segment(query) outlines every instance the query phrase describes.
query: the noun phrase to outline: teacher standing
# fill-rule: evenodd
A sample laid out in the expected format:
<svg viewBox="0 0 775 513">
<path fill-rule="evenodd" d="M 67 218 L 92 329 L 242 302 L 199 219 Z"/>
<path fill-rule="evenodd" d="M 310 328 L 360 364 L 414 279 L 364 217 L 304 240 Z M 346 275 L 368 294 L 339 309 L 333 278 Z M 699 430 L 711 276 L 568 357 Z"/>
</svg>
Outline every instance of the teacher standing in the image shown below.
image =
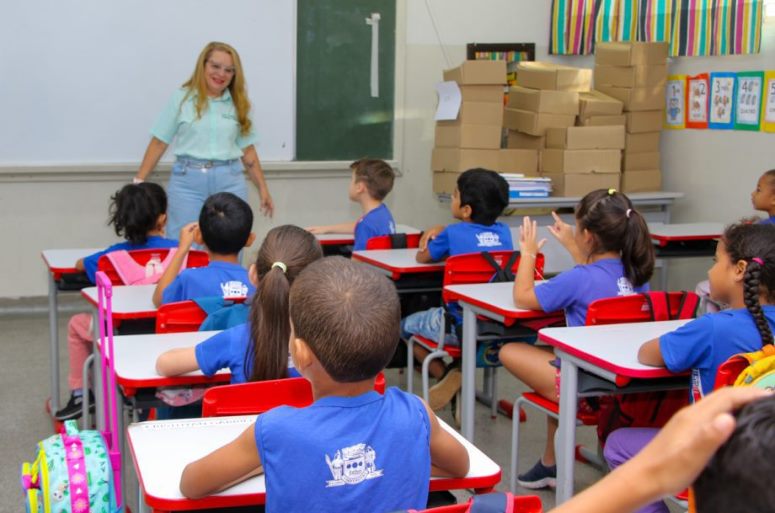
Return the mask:
<svg viewBox="0 0 775 513">
<path fill-rule="evenodd" d="M 172 237 L 177 237 L 182 227 L 199 218 L 200 211 L 207 197 L 218 192 L 231 192 L 247 201 L 247 185 L 242 171 L 246 170 L 258 188 L 261 201 L 260 209 L 264 215 L 272 216 L 274 207 L 255 147 L 256 137 L 250 117 L 251 106 L 247 94 L 243 70 L 239 56 L 235 49 L 225 43 L 211 42 L 200 52 L 193 75 L 172 96 L 151 130 L 152 138 L 147 148 L 134 182 L 142 182 L 153 170 L 171 142 L 176 138 L 175 152 L 176 158 L 167 190 L 169 199 L 167 233 Z"/>
</svg>

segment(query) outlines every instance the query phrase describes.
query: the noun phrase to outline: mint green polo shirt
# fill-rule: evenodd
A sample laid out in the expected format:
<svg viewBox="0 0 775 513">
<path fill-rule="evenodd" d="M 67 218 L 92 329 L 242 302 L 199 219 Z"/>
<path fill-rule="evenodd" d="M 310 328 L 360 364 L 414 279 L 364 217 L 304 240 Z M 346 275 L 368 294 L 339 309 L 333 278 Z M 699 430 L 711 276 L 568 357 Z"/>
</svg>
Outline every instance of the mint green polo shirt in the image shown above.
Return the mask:
<svg viewBox="0 0 775 513">
<path fill-rule="evenodd" d="M 174 155 L 207 160 L 228 160 L 242 157 L 244 149 L 257 142 L 257 136 L 253 130 L 246 136 L 241 135 L 235 107 L 228 89 L 218 98 L 209 98 L 208 106 L 202 113 L 201 119 L 197 117 L 193 94 L 183 102 L 187 90 L 182 88 L 175 91 L 156 121 L 150 134 L 168 145 L 175 139 Z"/>
</svg>

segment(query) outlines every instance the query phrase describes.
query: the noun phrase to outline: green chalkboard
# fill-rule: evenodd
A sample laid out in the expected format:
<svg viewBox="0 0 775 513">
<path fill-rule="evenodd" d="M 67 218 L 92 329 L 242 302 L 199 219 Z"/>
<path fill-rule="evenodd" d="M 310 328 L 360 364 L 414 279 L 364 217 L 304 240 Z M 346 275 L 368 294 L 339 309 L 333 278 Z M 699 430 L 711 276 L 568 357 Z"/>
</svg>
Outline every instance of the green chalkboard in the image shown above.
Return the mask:
<svg viewBox="0 0 775 513">
<path fill-rule="evenodd" d="M 349 160 L 365 157 L 389 159 L 393 158 L 393 137 L 396 6 L 395 0 L 298 0 L 297 51 L 296 160 Z M 379 13 L 378 78 L 378 97 L 372 97 L 371 82 L 372 27 L 365 22 L 373 13 Z"/>
</svg>

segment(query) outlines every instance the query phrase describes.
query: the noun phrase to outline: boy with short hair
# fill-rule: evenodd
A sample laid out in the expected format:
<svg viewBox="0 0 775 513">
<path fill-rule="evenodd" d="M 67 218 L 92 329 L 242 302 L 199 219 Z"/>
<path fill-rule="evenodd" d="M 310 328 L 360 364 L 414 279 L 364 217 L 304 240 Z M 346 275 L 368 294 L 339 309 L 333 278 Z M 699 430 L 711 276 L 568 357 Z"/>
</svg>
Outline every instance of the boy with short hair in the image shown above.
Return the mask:
<svg viewBox="0 0 775 513">
<path fill-rule="evenodd" d="M 181 229 L 178 250 L 160 279 L 154 292 L 153 301 L 157 307 L 162 304 L 198 298 L 218 296 L 225 297 L 240 297 L 252 295 L 255 290 L 248 277 L 248 271 L 239 264 L 239 254 L 243 247 L 249 247 L 255 239 L 255 234 L 251 232 L 253 216 L 250 206 L 243 200 L 232 193 L 222 192 L 210 196 L 205 202 L 201 210 L 198 223 L 190 223 Z M 204 245 L 209 256 L 209 264 L 205 267 L 180 270 L 193 243 Z"/>
<path fill-rule="evenodd" d="M 210 494 L 263 471 L 266 475 L 266 511 L 302 512 L 313 511 L 390 511 L 400 509 L 425 509 L 430 475 L 466 476 L 469 468 L 468 452 L 453 436 L 442 428 L 433 412 L 417 397 L 391 386 L 382 396 L 373 390 L 376 376 L 390 360 L 396 348 L 400 313 L 398 297 L 394 286 L 388 279 L 363 265 L 340 257 L 328 257 L 310 264 L 296 279 L 290 290 L 291 354 L 297 371 L 311 382 L 315 403 L 305 408 L 282 406 L 265 413 L 234 441 L 186 467 L 181 478 L 181 492 L 194 499 Z"/>
<path fill-rule="evenodd" d="M 477 167 L 466 171 L 459 176 L 450 206 L 452 215 L 461 222 L 445 226 L 439 225 L 425 231 L 421 239 L 416 259 L 421 263 L 441 261 L 450 256 L 487 251 L 512 250 L 513 246 L 510 228 L 496 220 L 507 206 L 509 199 L 508 183 L 499 173 Z M 462 375 L 457 367 L 446 367 L 439 358 L 430 362 L 429 373 L 440 380 L 430 391 L 429 402 L 435 411 L 446 405 L 460 388 Z M 437 307 L 412 314 L 403 319 L 401 325 L 402 338 L 407 339 L 414 333 L 438 342 L 444 317 L 444 307 Z M 422 361 L 430 351 L 414 343 L 414 355 L 417 360 Z M 462 314 L 455 303 L 449 310 L 456 324 L 462 324 Z M 455 334 L 449 334 L 445 343 L 451 345 L 460 345 Z"/>
<path fill-rule="evenodd" d="M 372 159 L 362 159 L 354 162 L 350 165 L 352 176 L 348 191 L 349 199 L 360 204 L 363 216 L 355 222 L 350 222 L 333 225 L 315 226 L 307 228 L 313 234 L 339 233 L 354 234 L 354 241 L 353 250 L 364 250 L 369 238 L 395 233 L 395 223 L 389 210 L 383 202 L 388 193 L 392 190 L 395 175 L 393 170 L 384 160 Z"/>
</svg>

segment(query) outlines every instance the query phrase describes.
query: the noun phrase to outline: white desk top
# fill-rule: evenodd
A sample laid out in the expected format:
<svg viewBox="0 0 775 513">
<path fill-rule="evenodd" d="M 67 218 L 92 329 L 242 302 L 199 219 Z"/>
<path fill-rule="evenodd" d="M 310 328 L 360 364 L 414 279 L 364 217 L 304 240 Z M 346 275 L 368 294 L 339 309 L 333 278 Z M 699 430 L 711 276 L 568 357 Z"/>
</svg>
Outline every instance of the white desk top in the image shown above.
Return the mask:
<svg viewBox="0 0 775 513">
<path fill-rule="evenodd" d="M 153 295 L 156 285 L 135 285 L 131 286 L 113 286 L 112 307 L 114 318 L 144 318 L 155 317 L 157 309 L 152 300 Z M 82 296 L 94 306 L 97 306 L 97 286 L 84 288 L 81 291 Z"/>
<path fill-rule="evenodd" d="M 725 226 L 721 223 L 703 222 L 705 223 L 695 223 L 667 224 L 657 223 L 649 224 L 649 230 L 652 238 L 658 240 L 705 240 L 719 238 L 723 233 Z"/>
<path fill-rule="evenodd" d="M 127 430 L 130 449 L 134 457 L 135 468 L 147 497 L 156 499 L 187 501 L 179 491 L 180 476 L 186 464 L 204 456 L 234 439 L 255 421 L 256 415 L 145 422 L 130 425 Z M 467 448 L 470 460 L 470 469 L 466 479 L 500 475 L 500 469 L 497 464 L 446 424 L 439 419 L 440 424 Z M 223 497 L 265 493 L 265 477 L 259 475 L 217 494 Z"/>
<path fill-rule="evenodd" d="M 491 283 L 452 285 L 444 287 L 445 291 L 451 294 L 450 299 L 464 302 L 501 315 L 506 318 L 520 318 L 542 316 L 546 315 L 545 312 L 529 310 L 516 307 L 514 303 L 513 294 L 514 282 L 501 282 L 499 283 Z M 540 281 L 535 284 L 540 287 Z"/>
<path fill-rule="evenodd" d="M 41 251 L 41 255 L 49 270 L 62 272 L 75 271 L 75 265 L 77 260 L 102 250 L 99 248 L 83 248 L 81 249 L 49 249 Z"/>
<path fill-rule="evenodd" d="M 637 356 L 640 346 L 644 343 L 676 329 L 691 321 L 689 320 L 617 324 L 607 325 L 552 328 L 546 328 L 539 331 L 539 339 L 570 355 L 622 376 L 630 378 L 651 378 L 673 376 L 667 369 L 649 366 L 638 362 Z"/>
<path fill-rule="evenodd" d="M 353 259 L 359 261 L 393 272 L 404 273 L 431 272 L 440 271 L 444 270 L 444 262 L 439 262 L 423 264 L 416 261 L 417 248 L 406 248 L 402 249 L 372 250 L 357 251 L 353 252 Z"/>
<path fill-rule="evenodd" d="M 316 239 L 322 244 L 326 246 L 326 243 L 333 244 L 352 244 L 354 241 L 354 234 L 334 233 L 329 233 L 327 234 L 315 234 Z M 396 224 L 396 233 L 414 234 L 422 231 L 411 226 L 400 224 Z"/>
</svg>

